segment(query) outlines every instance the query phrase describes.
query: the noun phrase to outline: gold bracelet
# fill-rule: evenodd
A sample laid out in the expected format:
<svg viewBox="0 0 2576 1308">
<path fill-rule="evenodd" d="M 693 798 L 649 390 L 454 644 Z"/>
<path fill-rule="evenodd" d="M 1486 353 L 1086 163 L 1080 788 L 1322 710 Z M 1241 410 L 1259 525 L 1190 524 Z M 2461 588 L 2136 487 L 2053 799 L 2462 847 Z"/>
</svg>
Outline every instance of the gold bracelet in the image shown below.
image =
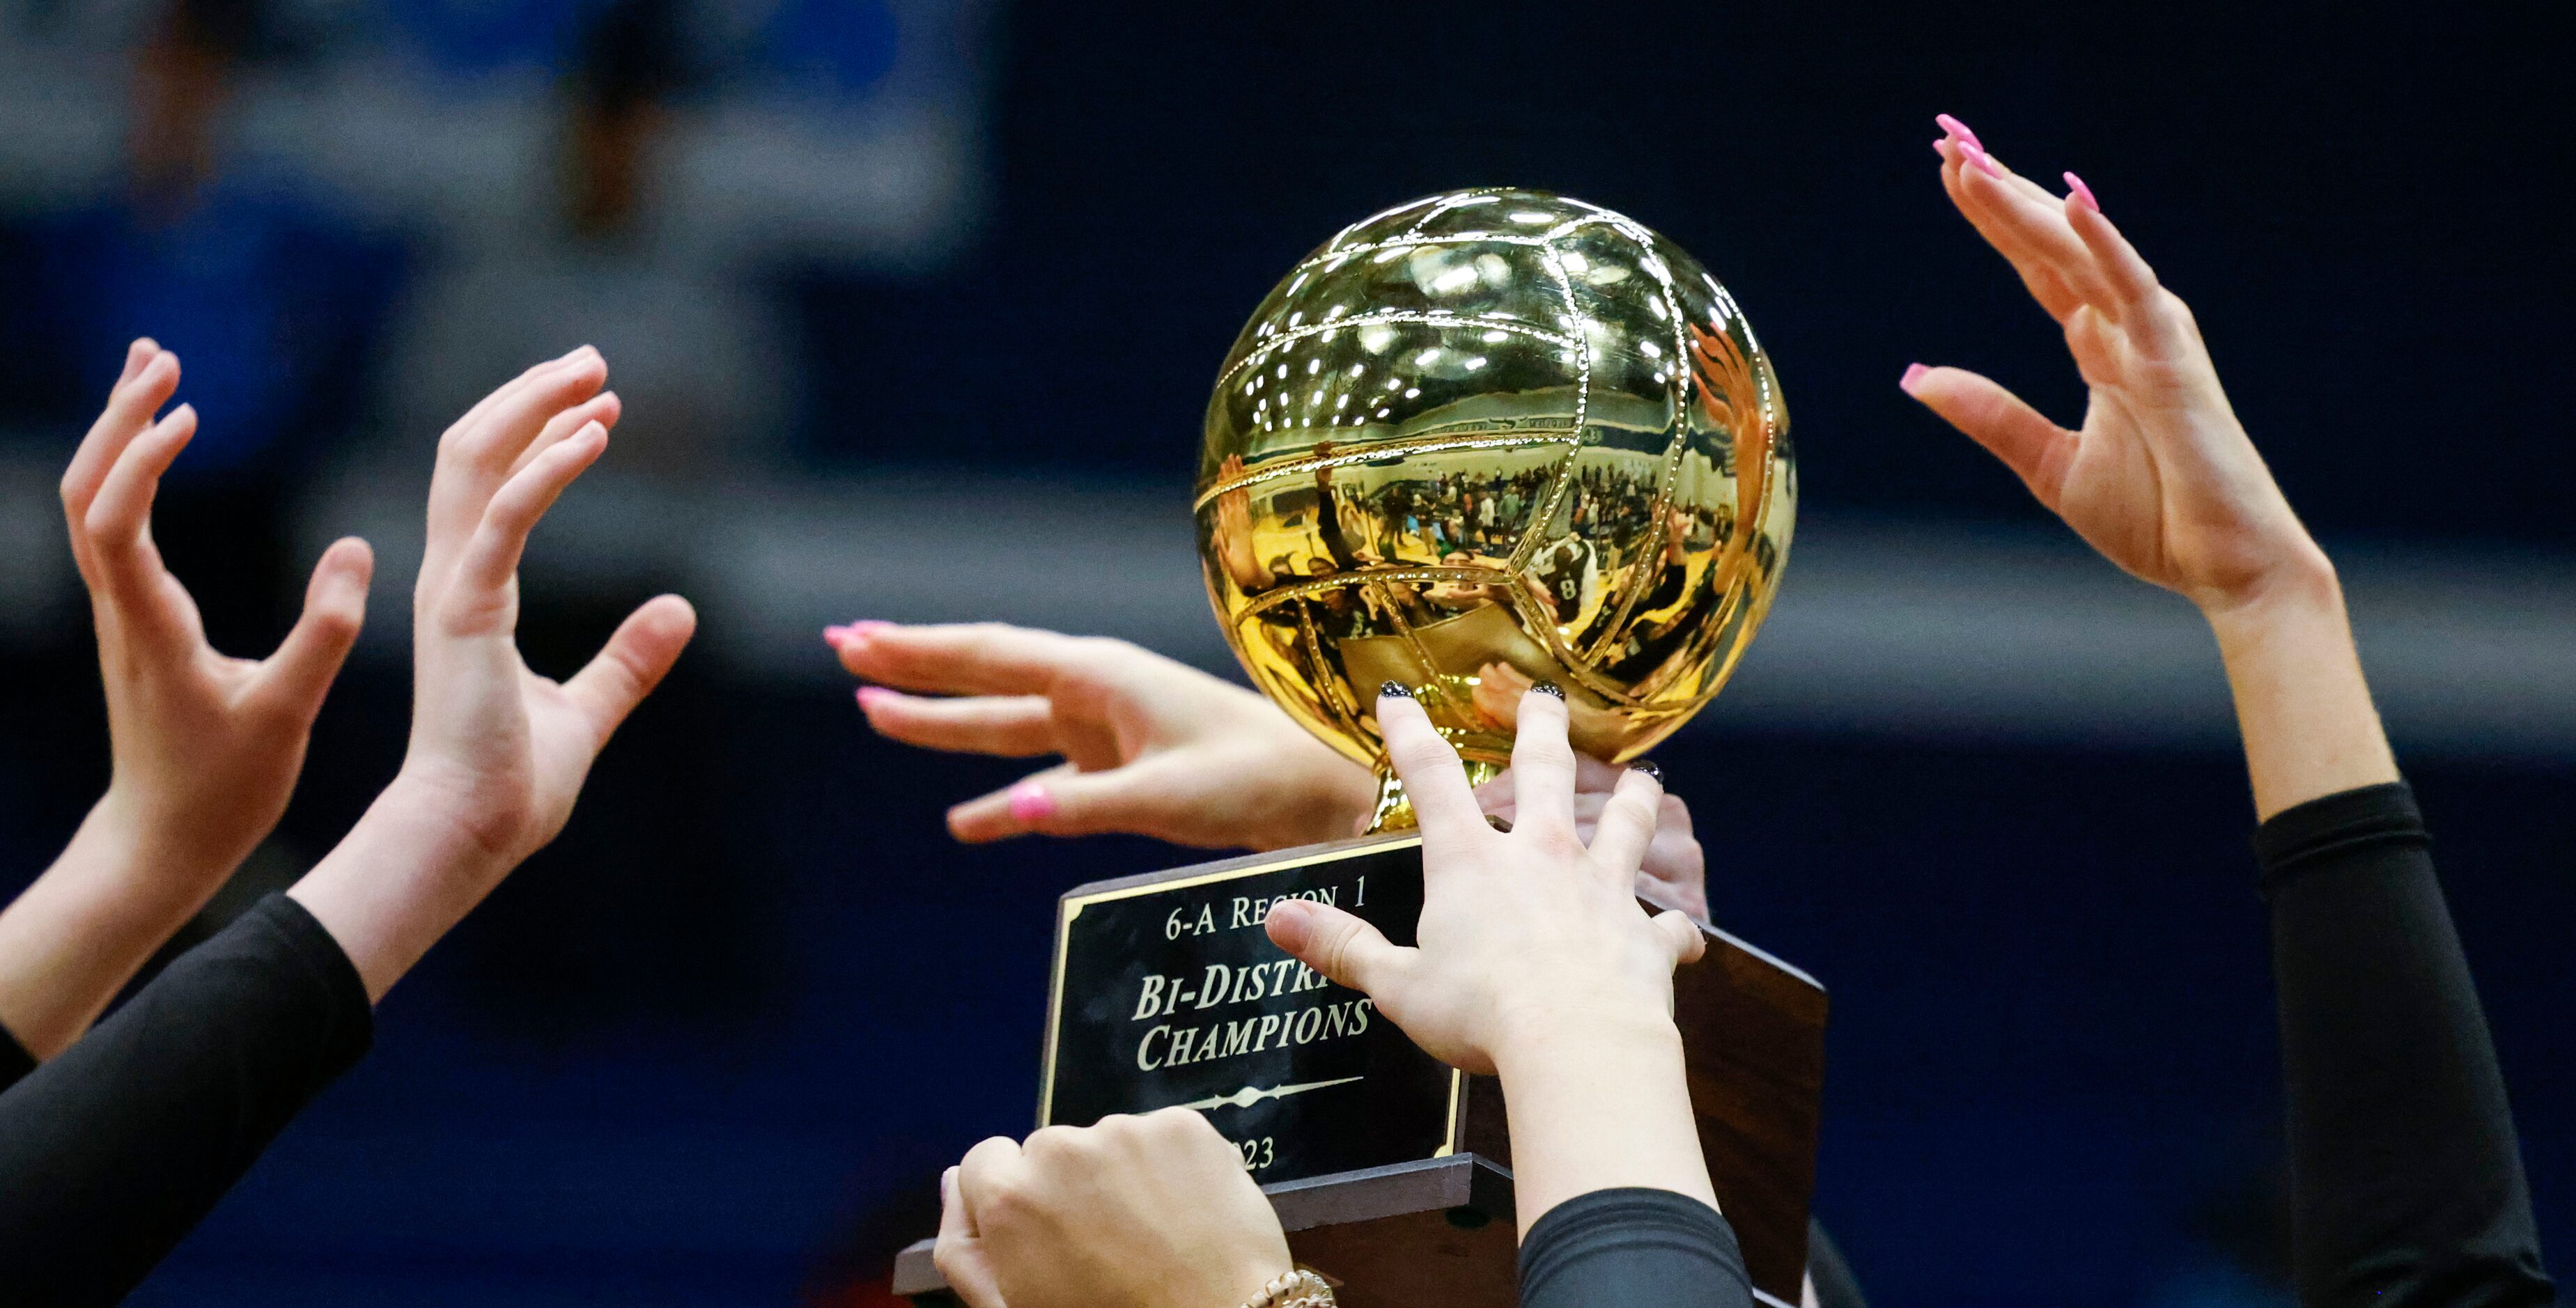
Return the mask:
<svg viewBox="0 0 2576 1308">
<path fill-rule="evenodd" d="M 1259 1294 L 1244 1304 L 1242 1308 L 1337 1308 L 1332 1288 L 1321 1276 L 1304 1268 L 1295 1268 L 1269 1281 Z"/>
</svg>

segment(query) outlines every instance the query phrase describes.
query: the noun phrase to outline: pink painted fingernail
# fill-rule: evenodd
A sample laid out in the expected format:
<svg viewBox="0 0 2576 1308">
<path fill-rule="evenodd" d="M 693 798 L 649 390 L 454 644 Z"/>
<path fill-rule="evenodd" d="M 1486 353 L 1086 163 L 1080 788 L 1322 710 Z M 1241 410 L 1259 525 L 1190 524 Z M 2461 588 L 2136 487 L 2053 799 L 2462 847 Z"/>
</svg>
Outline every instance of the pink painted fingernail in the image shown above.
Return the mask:
<svg viewBox="0 0 2576 1308">
<path fill-rule="evenodd" d="M 2001 170 L 1991 157 L 1982 147 L 1971 141 L 1962 140 L 1959 145 L 1971 164 L 1990 177 L 2000 178 Z"/>
<path fill-rule="evenodd" d="M 864 686 L 857 689 L 856 698 L 863 711 L 888 702 L 896 697 L 894 692 L 878 686 Z"/>
<path fill-rule="evenodd" d="M 1009 792 L 1009 811 L 1014 820 L 1024 823 L 1033 823 L 1051 816 L 1057 809 L 1055 800 L 1042 783 L 1033 780 L 1020 783 Z"/>
<path fill-rule="evenodd" d="M 2072 196 L 2086 208 L 2098 214 L 2101 208 L 2094 194 L 2081 178 L 2071 171 L 2066 171 L 2063 176 Z"/>
<path fill-rule="evenodd" d="M 1900 388 L 1909 395 L 1914 395 L 1921 380 L 1930 370 L 1926 365 L 1916 362 L 1908 365 L 1900 381 Z"/>
<path fill-rule="evenodd" d="M 846 626 L 836 624 L 827 626 L 823 630 L 823 637 L 827 643 L 837 645 L 847 632 Z"/>
<path fill-rule="evenodd" d="M 1972 129 L 1953 116 L 1946 113 L 1936 114 L 1936 124 L 1949 136 L 1960 141 L 1973 150 L 1983 150 L 1982 143 Z"/>
</svg>

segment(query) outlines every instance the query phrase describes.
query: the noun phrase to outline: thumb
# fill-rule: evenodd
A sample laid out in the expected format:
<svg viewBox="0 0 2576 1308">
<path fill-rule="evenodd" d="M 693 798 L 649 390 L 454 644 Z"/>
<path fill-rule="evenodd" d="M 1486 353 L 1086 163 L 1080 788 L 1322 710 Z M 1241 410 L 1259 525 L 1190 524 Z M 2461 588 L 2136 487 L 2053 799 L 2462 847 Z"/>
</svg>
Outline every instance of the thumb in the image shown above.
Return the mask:
<svg viewBox="0 0 2576 1308">
<path fill-rule="evenodd" d="M 309 722 L 316 713 L 360 632 L 374 563 L 370 545 L 360 538 L 341 538 L 325 551 L 311 578 L 300 619 L 262 669 L 259 693 Z"/>
<path fill-rule="evenodd" d="M 934 1263 L 951 1288 L 971 1308 L 1006 1308 L 971 1212 L 962 1197 L 958 1181 L 959 1168 L 951 1166 L 941 1177 L 941 1217 L 933 1253 Z"/>
<path fill-rule="evenodd" d="M 2077 435 L 2055 424 L 2007 389 L 1980 374 L 1957 368 L 1912 364 L 1899 384 L 1902 389 L 2004 462 L 2044 505 L 2055 511 Z"/>
<path fill-rule="evenodd" d="M 1664 942 L 1672 949 L 1674 965 L 1696 962 L 1706 951 L 1706 936 L 1701 927 L 1685 913 L 1676 909 L 1668 909 L 1654 916 L 1652 924 L 1664 938 Z"/>
<path fill-rule="evenodd" d="M 647 602 L 624 621 L 593 660 L 565 683 L 564 690 L 584 711 L 596 733 L 597 748 L 601 748 L 624 719 L 669 671 L 696 630 L 696 613 L 689 603 L 677 595 L 663 595 Z"/>
<path fill-rule="evenodd" d="M 1384 1006 L 1387 996 L 1381 993 L 1381 987 L 1399 987 L 1416 951 L 1391 945 L 1375 926 L 1344 910 L 1308 900 L 1284 900 L 1272 906 L 1264 925 L 1270 940 L 1290 956 L 1333 981 L 1370 995 Z"/>
</svg>

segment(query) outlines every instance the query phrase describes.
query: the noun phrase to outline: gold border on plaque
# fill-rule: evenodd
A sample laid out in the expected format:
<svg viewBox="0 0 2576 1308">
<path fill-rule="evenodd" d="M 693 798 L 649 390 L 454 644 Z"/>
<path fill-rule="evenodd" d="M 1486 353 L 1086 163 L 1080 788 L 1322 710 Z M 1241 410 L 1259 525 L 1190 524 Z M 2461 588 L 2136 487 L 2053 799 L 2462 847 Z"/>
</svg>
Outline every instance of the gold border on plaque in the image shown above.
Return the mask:
<svg viewBox="0 0 2576 1308">
<path fill-rule="evenodd" d="M 1064 978 L 1068 960 L 1071 924 L 1088 905 L 1239 879 L 1368 854 L 1420 846 L 1418 834 L 1343 843 L 1255 863 L 1212 870 L 1201 875 L 1139 882 L 1085 895 L 1069 894 L 1061 898 L 1052 964 L 1037 1124 L 1044 1127 L 1051 1118 Z M 1461 1119 L 1465 1074 L 1453 1068 L 1450 1072 L 1449 1106 L 1443 1144 L 1428 1157 L 1445 1157 L 1457 1152 L 1463 1124 Z"/>
</svg>

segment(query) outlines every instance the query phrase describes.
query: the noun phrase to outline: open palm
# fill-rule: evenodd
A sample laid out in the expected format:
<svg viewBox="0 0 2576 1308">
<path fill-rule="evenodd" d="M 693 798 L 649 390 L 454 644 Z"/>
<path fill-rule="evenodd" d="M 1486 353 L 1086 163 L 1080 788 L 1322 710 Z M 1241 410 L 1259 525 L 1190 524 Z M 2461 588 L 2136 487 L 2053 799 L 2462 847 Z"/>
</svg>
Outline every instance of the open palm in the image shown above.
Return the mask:
<svg viewBox="0 0 2576 1308">
<path fill-rule="evenodd" d="M 518 564 L 529 534 L 563 490 L 601 455 L 620 409 L 616 395 L 604 390 L 606 362 L 586 347 L 503 386 L 456 423 L 443 438 L 430 495 L 427 541 L 415 598 L 416 691 L 412 746 L 403 771 L 452 801 L 457 818 L 486 850 L 512 864 L 552 839 L 567 819 L 589 767 L 617 725 L 672 664 L 694 627 L 694 614 L 677 596 L 658 597 L 629 616 L 590 665 L 562 684 L 535 674 L 522 661 L 514 638 L 519 611 Z"/>
<path fill-rule="evenodd" d="M 2069 173 L 2070 195 L 2062 199 L 2005 168 L 1963 127 L 1945 119 L 1941 177 L 1954 205 L 2012 265 L 2039 304 L 2059 325 L 2091 397 L 2080 429 L 2063 429 L 1997 383 L 1964 369 L 1912 367 L 1904 389 L 2005 461 L 2040 500 L 2104 555 L 2134 575 L 2187 596 L 2206 609 L 2231 605 L 2259 593 L 2287 559 L 2314 549 L 2226 400 L 2194 318 L 2094 204 L 2090 191 Z"/>
</svg>

